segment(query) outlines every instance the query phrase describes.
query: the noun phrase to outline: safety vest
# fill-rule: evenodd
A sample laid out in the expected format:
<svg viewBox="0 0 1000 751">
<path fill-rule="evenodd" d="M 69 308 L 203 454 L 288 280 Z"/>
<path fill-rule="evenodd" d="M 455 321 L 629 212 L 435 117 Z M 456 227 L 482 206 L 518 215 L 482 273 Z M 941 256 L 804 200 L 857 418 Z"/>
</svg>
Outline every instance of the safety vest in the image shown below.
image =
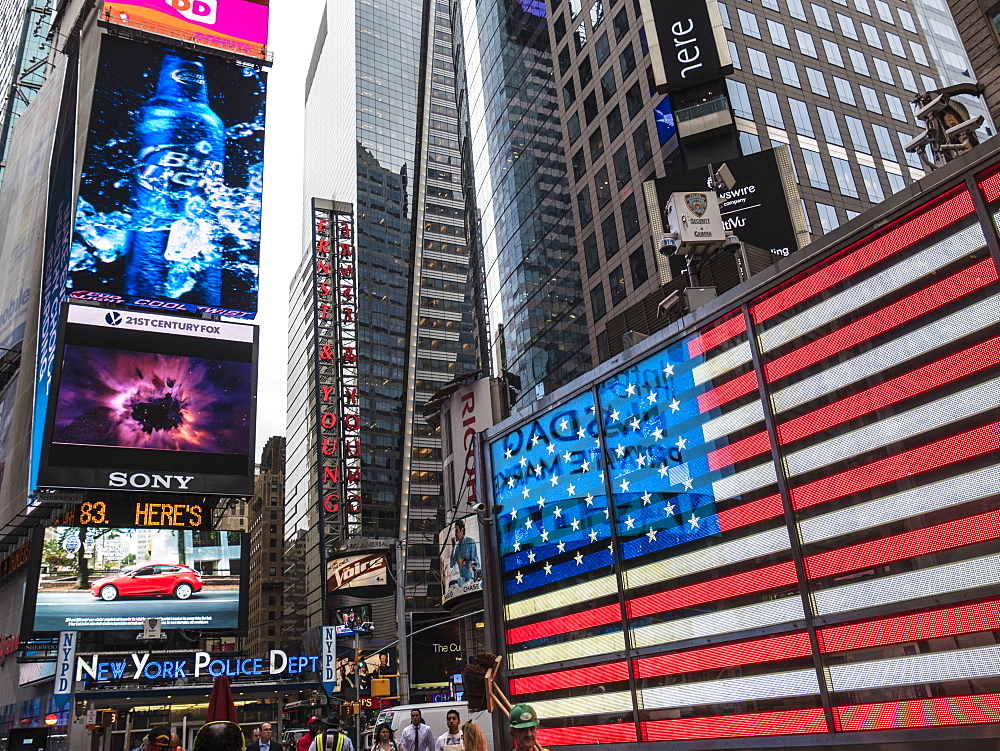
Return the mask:
<svg viewBox="0 0 1000 751">
<path fill-rule="evenodd" d="M 339 731 L 335 733 L 336 737 L 336 743 L 334 749 L 324 749 L 325 741 L 327 734 L 326 732 L 320 734 L 317 738 L 317 751 L 342 751 L 343 748 L 344 734 Z"/>
</svg>

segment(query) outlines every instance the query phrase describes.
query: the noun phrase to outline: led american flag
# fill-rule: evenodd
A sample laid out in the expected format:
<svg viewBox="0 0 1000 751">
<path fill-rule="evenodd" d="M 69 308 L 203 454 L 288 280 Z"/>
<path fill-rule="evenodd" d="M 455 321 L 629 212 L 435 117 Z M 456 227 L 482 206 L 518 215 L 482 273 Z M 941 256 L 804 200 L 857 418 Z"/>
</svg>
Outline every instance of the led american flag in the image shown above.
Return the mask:
<svg viewBox="0 0 1000 751">
<path fill-rule="evenodd" d="M 964 185 L 732 309 L 576 391 L 575 395 L 493 437 L 488 444 L 497 519 L 508 679 L 512 699 L 530 701 L 543 720 L 542 745 L 559 746 L 825 733 L 986 724 L 1000 722 L 1000 481 L 996 452 L 1000 431 L 1000 285 L 984 235 L 1000 217 L 979 216 Z M 989 174 L 977 186 L 989 207 L 1000 204 L 1000 176 Z"/>
</svg>

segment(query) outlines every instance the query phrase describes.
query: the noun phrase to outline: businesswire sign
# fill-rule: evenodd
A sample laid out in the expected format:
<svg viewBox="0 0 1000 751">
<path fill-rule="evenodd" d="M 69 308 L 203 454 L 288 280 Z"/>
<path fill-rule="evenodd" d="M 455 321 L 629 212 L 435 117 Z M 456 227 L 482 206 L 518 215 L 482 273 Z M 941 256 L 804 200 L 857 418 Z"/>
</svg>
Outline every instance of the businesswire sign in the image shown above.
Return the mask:
<svg viewBox="0 0 1000 751">
<path fill-rule="evenodd" d="M 695 0 L 691 2 L 675 2 L 671 0 L 640 0 L 643 22 L 650 51 L 650 57 L 656 89 L 659 93 L 670 93 L 722 78 L 734 72 L 718 5 L 716 0 Z"/>
</svg>

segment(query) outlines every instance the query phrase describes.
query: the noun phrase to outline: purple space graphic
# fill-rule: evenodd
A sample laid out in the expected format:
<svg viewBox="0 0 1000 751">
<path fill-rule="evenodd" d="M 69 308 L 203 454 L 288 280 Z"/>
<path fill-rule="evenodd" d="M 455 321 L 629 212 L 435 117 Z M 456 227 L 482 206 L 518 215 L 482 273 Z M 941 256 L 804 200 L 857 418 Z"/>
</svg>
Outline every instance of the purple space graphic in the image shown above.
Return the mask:
<svg viewBox="0 0 1000 751">
<path fill-rule="evenodd" d="M 66 345 L 52 440 L 56 443 L 177 451 L 192 451 L 231 454 L 247 454 L 249 449 L 252 364 L 191 357 Z"/>
</svg>

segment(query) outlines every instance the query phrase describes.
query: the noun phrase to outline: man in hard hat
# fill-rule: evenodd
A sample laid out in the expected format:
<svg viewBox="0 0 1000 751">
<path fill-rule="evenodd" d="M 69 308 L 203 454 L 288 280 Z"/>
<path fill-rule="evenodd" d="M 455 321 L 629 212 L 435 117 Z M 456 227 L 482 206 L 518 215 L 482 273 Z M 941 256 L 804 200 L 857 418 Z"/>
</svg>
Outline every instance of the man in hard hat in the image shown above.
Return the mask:
<svg viewBox="0 0 1000 751">
<path fill-rule="evenodd" d="M 529 704 L 520 703 L 513 706 L 510 713 L 509 724 L 511 740 L 515 751 L 547 751 L 547 749 L 541 749 L 537 743 L 535 734 L 539 721 L 533 708 Z"/>
</svg>

